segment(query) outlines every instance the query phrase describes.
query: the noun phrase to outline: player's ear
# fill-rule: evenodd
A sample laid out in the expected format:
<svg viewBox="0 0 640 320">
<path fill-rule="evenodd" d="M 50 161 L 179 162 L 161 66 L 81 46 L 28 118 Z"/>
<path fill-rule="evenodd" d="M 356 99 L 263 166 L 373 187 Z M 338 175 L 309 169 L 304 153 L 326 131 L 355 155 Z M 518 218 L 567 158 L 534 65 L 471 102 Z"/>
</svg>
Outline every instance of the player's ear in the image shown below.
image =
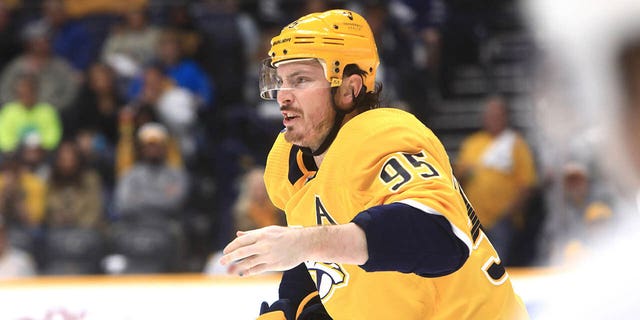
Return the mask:
<svg viewBox="0 0 640 320">
<path fill-rule="evenodd" d="M 346 109 L 350 109 L 355 101 L 355 99 L 360 93 L 363 87 L 363 79 L 360 75 L 354 74 L 343 79 L 342 84 L 339 88 L 338 93 L 338 105 Z"/>
</svg>

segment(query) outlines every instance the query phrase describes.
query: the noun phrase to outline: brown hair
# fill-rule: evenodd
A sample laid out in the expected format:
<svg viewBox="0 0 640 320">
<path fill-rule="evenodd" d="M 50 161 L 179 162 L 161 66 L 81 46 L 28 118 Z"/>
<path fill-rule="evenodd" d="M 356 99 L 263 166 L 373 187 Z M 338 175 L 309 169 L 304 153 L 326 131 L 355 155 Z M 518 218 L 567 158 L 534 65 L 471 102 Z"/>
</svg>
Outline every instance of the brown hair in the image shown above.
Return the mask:
<svg viewBox="0 0 640 320">
<path fill-rule="evenodd" d="M 377 108 L 381 106 L 381 100 L 382 84 L 377 82 L 373 92 L 367 92 L 368 89 L 364 83 L 362 89 L 357 97 L 355 97 L 355 104 L 354 109 L 361 113 L 373 109 Z M 356 74 L 364 78 L 368 75 L 368 72 L 359 68 L 357 64 L 350 64 L 344 67 L 343 76 L 346 77 Z"/>
</svg>

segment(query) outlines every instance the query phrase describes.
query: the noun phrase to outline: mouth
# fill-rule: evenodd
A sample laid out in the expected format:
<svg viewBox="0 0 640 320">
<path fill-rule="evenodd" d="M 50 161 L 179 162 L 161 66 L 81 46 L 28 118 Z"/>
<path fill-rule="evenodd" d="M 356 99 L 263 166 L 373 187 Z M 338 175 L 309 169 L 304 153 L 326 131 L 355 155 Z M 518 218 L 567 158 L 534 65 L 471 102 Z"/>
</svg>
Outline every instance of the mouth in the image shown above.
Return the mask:
<svg viewBox="0 0 640 320">
<path fill-rule="evenodd" d="M 300 117 L 299 116 L 295 114 L 287 112 L 282 112 L 283 118 L 283 122 L 285 126 L 288 124 L 289 124 L 296 119 Z"/>
</svg>

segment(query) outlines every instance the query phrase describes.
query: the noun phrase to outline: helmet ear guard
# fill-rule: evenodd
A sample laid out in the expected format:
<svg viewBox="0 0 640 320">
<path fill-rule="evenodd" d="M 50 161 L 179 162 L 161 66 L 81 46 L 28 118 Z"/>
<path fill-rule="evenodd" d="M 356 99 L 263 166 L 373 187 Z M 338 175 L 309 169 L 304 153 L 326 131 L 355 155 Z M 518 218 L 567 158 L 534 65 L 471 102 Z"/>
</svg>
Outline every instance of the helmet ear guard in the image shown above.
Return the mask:
<svg viewBox="0 0 640 320">
<path fill-rule="evenodd" d="M 366 20 L 357 13 L 346 10 L 331 10 L 320 13 L 313 13 L 300 18 L 282 29 L 281 33 L 272 39 L 268 62 L 274 71 L 279 63 L 290 60 L 315 58 L 321 63 L 324 69 L 326 79 L 330 82 L 331 87 L 339 87 L 342 83 L 344 68 L 350 64 L 354 64 L 367 73 L 363 81 L 368 91 L 373 91 L 375 87 L 375 76 L 379 63 L 379 59 L 373 34 Z M 261 97 L 266 99 L 275 98 L 275 92 L 270 92 L 261 84 Z M 269 80 L 270 74 L 263 75 L 261 70 L 260 80 Z"/>
</svg>

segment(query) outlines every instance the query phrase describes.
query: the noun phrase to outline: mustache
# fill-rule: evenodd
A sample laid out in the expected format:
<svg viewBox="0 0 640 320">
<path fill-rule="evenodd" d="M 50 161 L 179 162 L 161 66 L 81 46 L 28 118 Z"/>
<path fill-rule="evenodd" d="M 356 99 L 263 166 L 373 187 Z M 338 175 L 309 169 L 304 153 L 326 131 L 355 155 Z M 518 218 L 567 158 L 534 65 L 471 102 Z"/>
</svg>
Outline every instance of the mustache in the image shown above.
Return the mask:
<svg viewBox="0 0 640 320">
<path fill-rule="evenodd" d="M 300 109 L 288 106 L 280 106 L 280 111 L 283 112 L 289 112 L 302 114 L 302 110 Z"/>
</svg>

